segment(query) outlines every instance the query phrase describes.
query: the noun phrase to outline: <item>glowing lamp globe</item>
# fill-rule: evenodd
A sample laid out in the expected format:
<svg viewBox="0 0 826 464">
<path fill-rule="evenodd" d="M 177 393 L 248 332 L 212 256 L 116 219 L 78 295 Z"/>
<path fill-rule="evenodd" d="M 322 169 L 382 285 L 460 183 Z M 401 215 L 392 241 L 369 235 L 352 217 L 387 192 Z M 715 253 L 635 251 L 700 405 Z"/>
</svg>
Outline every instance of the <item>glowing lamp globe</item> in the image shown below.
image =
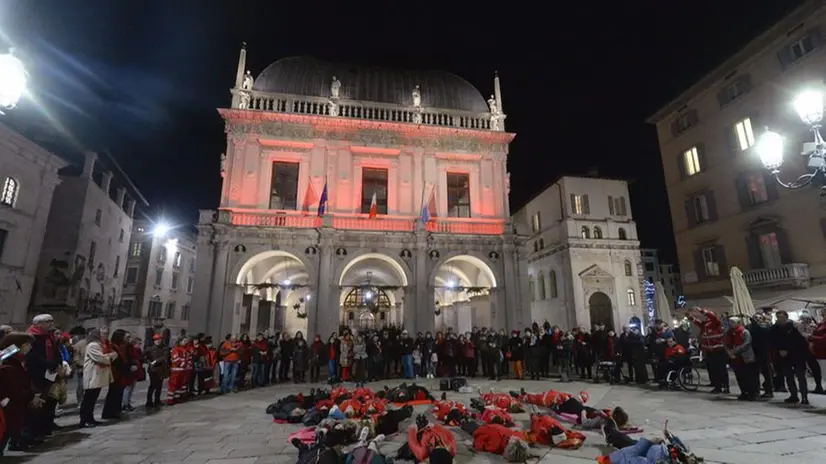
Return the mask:
<svg viewBox="0 0 826 464">
<path fill-rule="evenodd" d="M 167 224 L 163 223 L 159 223 L 157 224 L 156 224 L 153 230 L 153 235 L 156 237 L 165 237 L 166 235 L 170 230 L 170 226 Z"/>
<path fill-rule="evenodd" d="M 26 88 L 27 78 L 25 69 L 22 62 L 11 53 L 0 55 L 0 107 L 7 109 L 11 109 L 16 106 Z"/>
<path fill-rule="evenodd" d="M 757 145 L 757 153 L 763 165 L 770 170 L 777 170 L 782 166 L 783 160 L 783 138 L 777 132 L 767 131 L 759 138 Z"/>
<path fill-rule="evenodd" d="M 794 107 L 800 118 L 807 124 L 814 125 L 819 124 L 823 117 L 823 96 L 822 92 L 812 90 L 808 90 L 799 94 L 794 101 Z"/>
</svg>

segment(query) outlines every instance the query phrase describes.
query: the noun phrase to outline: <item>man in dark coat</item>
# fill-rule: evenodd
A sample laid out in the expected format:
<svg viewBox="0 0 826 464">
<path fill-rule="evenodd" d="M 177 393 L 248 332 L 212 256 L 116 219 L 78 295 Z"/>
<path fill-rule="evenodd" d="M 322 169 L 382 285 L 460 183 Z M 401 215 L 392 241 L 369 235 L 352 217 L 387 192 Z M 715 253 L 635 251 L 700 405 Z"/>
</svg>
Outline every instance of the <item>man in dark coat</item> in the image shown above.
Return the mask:
<svg viewBox="0 0 826 464">
<path fill-rule="evenodd" d="M 751 318 L 751 322 L 747 328 L 751 335 L 752 341 L 752 348 L 754 352 L 757 365 L 758 373 L 762 375 L 764 379 L 762 386 L 764 393 L 760 396 L 763 398 L 773 398 L 773 378 L 771 370 L 771 359 L 770 355 L 772 351 L 770 327 L 770 319 L 766 318 L 763 314 L 758 314 Z"/>
<path fill-rule="evenodd" d="M 808 342 L 789 318 L 787 311 L 777 311 L 776 316 L 776 322 L 771 331 L 771 336 L 778 353 L 778 363 L 784 374 L 790 396 L 784 402 L 792 404 L 808 404 L 808 390 L 806 366 L 806 358 L 808 354 Z M 798 386 L 795 382 L 796 376 L 799 386 L 800 397 L 798 397 Z"/>
<path fill-rule="evenodd" d="M 55 411 L 58 402 L 50 397 L 49 393 L 62 362 L 58 342 L 54 337 L 54 318 L 48 314 L 42 314 L 35 317 L 27 332 L 35 338 L 31 349 L 26 356 L 26 362 L 28 373 L 31 379 L 33 391 L 44 400 L 43 406 L 30 412 L 28 419 L 27 428 L 32 437 L 42 437 L 51 433 L 59 427 L 54 423 Z"/>
</svg>

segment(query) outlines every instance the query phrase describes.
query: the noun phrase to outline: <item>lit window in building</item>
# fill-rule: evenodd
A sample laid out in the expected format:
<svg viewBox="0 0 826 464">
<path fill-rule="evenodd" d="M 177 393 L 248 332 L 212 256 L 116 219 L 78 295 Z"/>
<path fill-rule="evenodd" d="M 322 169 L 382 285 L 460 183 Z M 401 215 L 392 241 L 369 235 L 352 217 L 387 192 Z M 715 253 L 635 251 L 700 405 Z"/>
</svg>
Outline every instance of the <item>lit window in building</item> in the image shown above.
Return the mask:
<svg viewBox="0 0 826 464">
<path fill-rule="evenodd" d="M 130 255 L 133 257 L 138 257 L 141 255 L 142 247 L 142 243 L 140 242 L 132 242 L 130 249 Z"/>
<path fill-rule="evenodd" d="M 1 198 L 0 199 L 0 203 L 9 206 L 14 207 L 15 205 L 19 190 L 19 184 L 15 179 L 11 177 L 7 177 L 5 180 Z"/>
<path fill-rule="evenodd" d="M 745 118 L 735 124 L 734 129 L 740 151 L 744 151 L 752 147 L 755 143 L 755 139 L 750 118 Z"/>
<path fill-rule="evenodd" d="M 628 305 L 631 306 L 635 306 L 636 304 L 636 298 L 635 291 L 632 289 L 628 289 L 627 292 L 627 297 Z"/>
<path fill-rule="evenodd" d="M 718 276 L 720 275 L 719 264 L 717 254 L 715 248 L 706 248 L 702 250 L 702 256 L 706 275 L 710 277 Z"/>
<path fill-rule="evenodd" d="M 541 230 L 541 221 L 540 212 L 535 212 L 537 213 L 534 213 L 531 219 L 531 224 L 532 230 L 533 232 L 537 232 Z"/>
<path fill-rule="evenodd" d="M 768 193 L 766 188 L 764 175 L 760 173 L 753 173 L 748 175 L 746 179 L 750 201 L 752 205 L 757 205 L 768 201 Z"/>
<path fill-rule="evenodd" d="M 586 195 L 571 194 L 571 200 L 572 214 L 580 215 L 583 214 L 590 214 L 589 201 L 587 193 Z"/>
<path fill-rule="evenodd" d="M 694 175 L 701 172 L 701 168 L 700 161 L 699 152 L 696 146 L 683 152 L 683 159 L 685 174 L 689 176 Z"/>
<path fill-rule="evenodd" d="M 760 235 L 759 238 L 760 249 L 763 265 L 766 268 L 773 268 L 782 266 L 783 263 L 781 257 L 777 236 L 775 232 L 771 232 Z"/>
</svg>

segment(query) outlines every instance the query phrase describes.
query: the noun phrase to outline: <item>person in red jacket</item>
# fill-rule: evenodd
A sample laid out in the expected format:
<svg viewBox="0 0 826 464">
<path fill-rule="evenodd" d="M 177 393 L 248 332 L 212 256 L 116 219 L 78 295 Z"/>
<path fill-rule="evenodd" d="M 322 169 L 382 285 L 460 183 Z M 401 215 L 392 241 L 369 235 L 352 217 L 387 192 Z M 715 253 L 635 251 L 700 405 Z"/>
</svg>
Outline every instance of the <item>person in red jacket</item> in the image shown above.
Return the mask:
<svg viewBox="0 0 826 464">
<path fill-rule="evenodd" d="M 826 308 L 822 308 L 820 311 L 820 322 L 808 339 L 810 351 L 817 361 L 821 369 L 823 380 L 826 381 Z"/>
<path fill-rule="evenodd" d="M 531 430 L 525 433 L 526 440 L 530 443 L 538 444 L 566 449 L 577 449 L 582 446 L 586 436 L 581 433 L 570 430 L 564 427 L 561 422 L 549 416 L 540 414 L 531 414 Z M 560 441 L 554 441 L 554 436 L 562 436 L 566 437 Z"/>
<path fill-rule="evenodd" d="M 460 427 L 473 437 L 473 446 L 475 450 L 501 455 L 509 462 L 525 462 L 529 456 L 529 450 L 524 431 L 514 430 L 500 424 L 486 424 L 471 420 L 465 420 Z"/>
<path fill-rule="evenodd" d="M 667 376 L 670 371 L 675 371 L 682 367 L 690 364 L 690 357 L 686 349 L 681 345 L 677 343 L 675 339 L 672 337 L 666 340 L 667 345 L 664 351 L 664 358 L 660 360 L 658 367 L 660 383 L 659 384 L 660 388 L 666 387 L 667 383 Z"/>
<path fill-rule="evenodd" d="M 171 351 L 171 373 L 168 384 L 168 395 L 167 404 L 171 406 L 181 401 L 187 389 L 187 380 L 186 373 L 187 359 L 189 356 L 188 339 L 184 336 Z"/>
<path fill-rule="evenodd" d="M 407 443 L 413 456 L 420 462 L 428 462 L 431 464 L 449 464 L 453 463 L 453 458 L 456 454 L 456 442 L 453 433 L 441 425 L 435 424 L 429 424 L 424 415 L 419 415 L 416 420 L 416 424 L 409 427 L 408 432 L 408 439 Z"/>
<path fill-rule="evenodd" d="M 724 341 L 724 328 L 721 319 L 714 312 L 700 308 L 695 308 L 687 313 L 687 318 L 700 328 L 700 341 L 706 363 L 707 370 L 713 387 L 712 393 L 729 393 L 729 377 L 727 369 L 728 357 L 725 350 Z"/>
</svg>

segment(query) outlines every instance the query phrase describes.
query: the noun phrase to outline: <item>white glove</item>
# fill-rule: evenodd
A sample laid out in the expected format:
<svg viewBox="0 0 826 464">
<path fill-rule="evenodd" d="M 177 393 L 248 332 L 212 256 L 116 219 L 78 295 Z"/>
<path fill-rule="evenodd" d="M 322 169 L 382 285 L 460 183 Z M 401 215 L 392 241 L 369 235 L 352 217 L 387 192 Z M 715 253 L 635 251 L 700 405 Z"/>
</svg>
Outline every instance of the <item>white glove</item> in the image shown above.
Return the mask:
<svg viewBox="0 0 826 464">
<path fill-rule="evenodd" d="M 138 371 L 138 366 L 133 365 L 133 366 L 130 367 L 130 371 L 133 372 L 133 373 Z"/>
<path fill-rule="evenodd" d="M 2 398 L 4 399 L 0 400 L 0 407 L 2 407 L 4 408 L 9 404 L 10 400 L 9 398 Z"/>
</svg>

